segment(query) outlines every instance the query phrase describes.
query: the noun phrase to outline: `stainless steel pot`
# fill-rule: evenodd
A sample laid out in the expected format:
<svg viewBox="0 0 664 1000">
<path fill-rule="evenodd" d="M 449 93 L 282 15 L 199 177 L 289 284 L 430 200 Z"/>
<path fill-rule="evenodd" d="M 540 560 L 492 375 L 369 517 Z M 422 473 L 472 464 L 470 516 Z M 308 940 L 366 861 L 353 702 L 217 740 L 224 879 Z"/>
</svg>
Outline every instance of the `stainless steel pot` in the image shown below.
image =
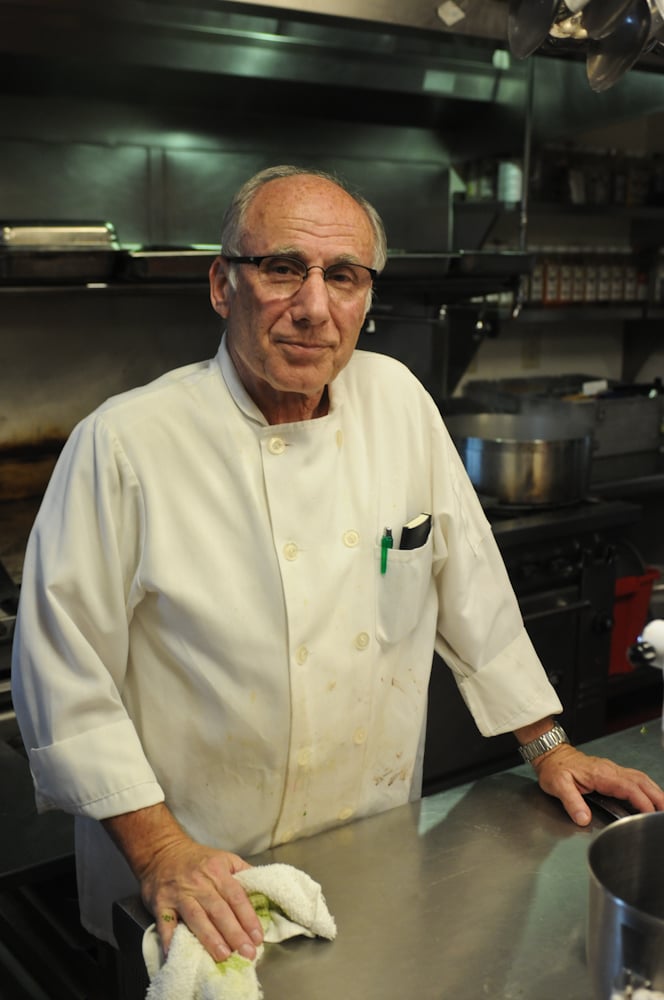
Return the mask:
<svg viewBox="0 0 664 1000">
<path fill-rule="evenodd" d="M 648 984 L 655 990 L 664 990 L 664 865 L 662 861 L 662 847 L 664 843 L 664 813 L 650 813 L 621 819 L 602 831 L 591 844 L 588 857 L 590 873 L 587 939 L 587 960 L 593 986 L 594 1000 L 610 1000 L 613 992 Z"/>
<path fill-rule="evenodd" d="M 526 414 L 482 413 L 470 415 L 453 416 L 446 419 L 446 425 L 458 449 L 465 467 L 478 493 L 510 506 L 560 505 L 577 501 L 587 494 L 590 476 L 592 435 L 584 418 Z"/>
</svg>

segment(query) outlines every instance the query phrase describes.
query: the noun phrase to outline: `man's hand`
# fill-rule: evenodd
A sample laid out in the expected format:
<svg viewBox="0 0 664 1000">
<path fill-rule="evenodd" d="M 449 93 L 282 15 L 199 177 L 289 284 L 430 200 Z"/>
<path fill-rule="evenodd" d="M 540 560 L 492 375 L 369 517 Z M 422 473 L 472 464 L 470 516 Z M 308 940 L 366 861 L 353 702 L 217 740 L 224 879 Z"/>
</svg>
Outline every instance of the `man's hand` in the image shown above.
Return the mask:
<svg viewBox="0 0 664 1000">
<path fill-rule="evenodd" d="M 208 848 L 193 841 L 185 840 L 162 848 L 145 870 L 141 879 L 141 892 L 144 903 L 154 915 L 163 948 L 167 952 L 178 919 L 182 919 L 216 961 L 223 961 L 234 950 L 247 958 L 254 959 L 263 936 L 260 923 L 243 889 L 233 877 L 233 873 L 250 867 L 237 855 Z"/>
<path fill-rule="evenodd" d="M 563 744 L 537 758 L 533 762 L 540 786 L 547 793 L 560 799 L 571 819 L 582 827 L 590 823 L 592 814 L 582 796 L 593 791 L 629 802 L 637 810 L 644 813 L 664 810 L 664 791 L 644 773 L 635 769 L 622 767 L 607 759 L 587 755 L 568 744 Z"/>
<path fill-rule="evenodd" d="M 234 950 L 252 961 L 256 955 L 256 948 L 263 940 L 261 924 L 246 894 L 232 873 L 251 867 L 237 855 L 202 845 L 188 837 L 165 806 L 161 804 L 102 821 L 105 827 L 127 859 L 140 883 L 142 899 L 155 918 L 157 931 L 166 954 L 178 921 L 182 920 L 196 936 L 216 961 L 224 961 Z"/>
</svg>

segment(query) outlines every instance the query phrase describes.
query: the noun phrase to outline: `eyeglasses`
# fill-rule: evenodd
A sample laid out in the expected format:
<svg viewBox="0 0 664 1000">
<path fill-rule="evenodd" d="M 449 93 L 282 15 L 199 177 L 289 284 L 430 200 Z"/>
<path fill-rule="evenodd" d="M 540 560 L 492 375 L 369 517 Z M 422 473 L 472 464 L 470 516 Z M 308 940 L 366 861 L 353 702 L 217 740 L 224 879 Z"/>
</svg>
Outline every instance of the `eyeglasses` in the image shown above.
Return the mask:
<svg viewBox="0 0 664 1000">
<path fill-rule="evenodd" d="M 336 263 L 324 268 L 319 265 L 308 266 L 299 259 L 294 257 L 275 255 L 267 256 L 231 256 L 224 258 L 233 264 L 251 264 L 257 268 L 260 280 L 279 298 L 289 298 L 299 291 L 312 269 L 321 269 L 329 295 L 337 300 L 349 300 L 367 293 L 378 273 L 375 269 L 359 264 L 343 262 Z"/>
</svg>

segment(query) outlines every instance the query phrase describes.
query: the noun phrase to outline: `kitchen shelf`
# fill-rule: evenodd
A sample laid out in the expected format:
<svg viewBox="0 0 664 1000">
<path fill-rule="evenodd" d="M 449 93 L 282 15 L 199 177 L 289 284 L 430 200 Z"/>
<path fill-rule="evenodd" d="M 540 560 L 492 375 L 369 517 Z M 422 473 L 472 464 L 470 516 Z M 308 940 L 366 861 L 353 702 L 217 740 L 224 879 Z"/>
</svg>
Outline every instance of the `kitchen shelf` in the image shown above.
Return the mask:
<svg viewBox="0 0 664 1000">
<path fill-rule="evenodd" d="M 647 204 L 633 205 L 619 205 L 607 203 L 578 203 L 534 200 L 528 202 L 528 210 L 530 215 L 568 214 L 574 216 L 585 215 L 604 216 L 608 213 L 628 218 L 643 216 L 648 218 L 657 217 L 664 218 L 664 206 Z M 458 210 L 479 213 L 486 212 L 500 214 L 517 214 L 520 210 L 520 202 L 507 202 L 494 199 L 479 199 L 467 200 L 461 195 L 454 198 L 454 210 Z"/>
<path fill-rule="evenodd" d="M 656 220 L 664 220 L 664 206 L 644 204 L 636 205 L 617 205 L 606 203 L 584 203 L 578 204 L 563 202 L 529 200 L 526 206 L 529 218 L 565 215 L 576 218 L 581 217 L 604 218 L 608 215 L 625 220 L 637 219 Z M 521 202 L 509 202 L 493 199 L 466 200 L 463 195 L 456 195 L 453 201 L 453 209 L 455 216 L 460 215 L 474 216 L 479 218 L 484 217 L 495 222 L 499 217 L 518 218 L 522 210 Z"/>
<path fill-rule="evenodd" d="M 543 326 L 554 323 L 561 336 L 567 327 L 576 335 L 579 323 L 589 324 L 617 323 L 623 326 L 623 380 L 632 381 L 651 355 L 660 348 L 664 302 L 660 298 L 663 273 L 660 250 L 664 243 L 664 205 L 577 204 L 532 200 L 525 206 L 494 200 L 469 200 L 457 195 L 453 201 L 455 246 L 484 247 L 490 238 L 496 246 L 507 247 L 529 241 L 541 248 L 528 251 L 540 259 L 544 273 L 547 259 L 575 265 L 595 262 L 598 286 L 600 267 L 612 270 L 619 265 L 623 272 L 621 280 L 643 282 L 646 293 L 644 298 L 608 299 L 604 293 L 598 301 L 572 301 L 568 294 L 561 303 L 541 301 L 539 293 L 531 298 L 526 295 L 519 317 L 520 321 Z M 569 236 L 563 236 L 560 219 L 587 219 L 587 226 L 572 238 L 582 245 L 571 247 Z"/>
<path fill-rule="evenodd" d="M 649 302 L 617 303 L 570 303 L 545 305 L 524 303 L 519 317 L 509 319 L 509 312 L 505 311 L 504 322 L 515 322 L 517 318 L 538 323 L 558 323 L 562 320 L 584 317 L 594 322 L 601 322 L 625 320 L 660 321 L 664 318 L 664 303 L 654 305 Z M 174 294 L 189 293 L 198 295 L 208 287 L 206 280 L 181 282 L 169 281 L 140 282 L 114 281 L 102 283 L 0 285 L 0 294 L 16 295 L 37 294 L 94 294 L 107 293 L 115 295 L 128 294 Z M 375 319 L 413 320 L 435 325 L 444 321 L 439 318 L 395 315 L 379 307 L 370 313 Z M 461 283 L 457 289 L 464 291 Z"/>
<path fill-rule="evenodd" d="M 633 320 L 646 321 L 661 321 L 664 316 L 664 303 L 654 305 L 649 302 L 611 302 L 595 303 L 567 303 L 544 305 L 537 303 L 523 303 L 520 320 L 537 323 L 559 323 L 565 320 L 576 320 L 583 318 L 592 322 L 603 322 Z"/>
<path fill-rule="evenodd" d="M 517 291 L 522 276 L 531 273 L 534 265 L 533 255 L 515 251 L 501 253 L 481 251 L 466 252 L 410 252 L 389 254 L 385 268 L 377 282 L 378 293 L 387 299 L 409 300 L 435 307 L 472 300 L 479 297 Z M 126 272 L 127 253 L 119 250 L 106 278 L 89 280 L 82 273 L 79 280 L 69 276 L 67 281 L 46 281 L 35 275 L 34 279 L 0 283 L 0 291 L 10 294 L 60 294 L 70 292 L 127 294 L 148 294 L 199 291 L 207 286 L 207 270 L 213 257 L 206 252 L 200 254 L 200 273 L 197 264 L 193 272 L 189 263 L 191 255 L 182 250 L 182 269 L 187 276 L 162 274 L 131 275 Z M 172 255 L 177 273 L 177 250 Z"/>
<path fill-rule="evenodd" d="M 463 195 L 456 195 L 453 202 L 453 243 L 456 248 L 476 249 L 485 247 L 492 235 L 497 245 L 507 248 L 518 245 L 521 250 L 521 224 L 525 222 L 528 238 L 535 243 L 549 243 L 548 239 L 533 239 L 531 229 L 539 220 L 540 225 L 547 220 L 564 218 L 594 220 L 602 223 L 611 222 L 620 223 L 623 229 L 623 240 L 645 251 L 651 251 L 659 247 L 664 240 L 661 235 L 664 218 L 664 205 L 651 205 L 575 204 L 562 202 L 529 200 L 526 205 L 489 199 L 466 200 Z"/>
</svg>

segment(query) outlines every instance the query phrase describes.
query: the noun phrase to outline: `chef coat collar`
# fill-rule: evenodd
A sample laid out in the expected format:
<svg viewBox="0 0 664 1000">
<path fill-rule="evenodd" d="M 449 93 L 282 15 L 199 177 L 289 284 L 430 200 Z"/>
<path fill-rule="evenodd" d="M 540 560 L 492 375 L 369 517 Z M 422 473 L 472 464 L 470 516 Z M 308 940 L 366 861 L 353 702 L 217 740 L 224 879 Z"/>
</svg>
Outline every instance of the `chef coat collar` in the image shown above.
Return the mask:
<svg viewBox="0 0 664 1000">
<path fill-rule="evenodd" d="M 224 380 L 236 404 L 249 419 L 263 426 L 269 426 L 268 422 L 263 414 L 251 397 L 240 378 L 227 346 L 227 335 L 224 331 L 216 357 Z M 328 387 L 329 403 L 328 415 L 340 407 L 343 397 L 343 373 L 342 371 Z"/>
</svg>

